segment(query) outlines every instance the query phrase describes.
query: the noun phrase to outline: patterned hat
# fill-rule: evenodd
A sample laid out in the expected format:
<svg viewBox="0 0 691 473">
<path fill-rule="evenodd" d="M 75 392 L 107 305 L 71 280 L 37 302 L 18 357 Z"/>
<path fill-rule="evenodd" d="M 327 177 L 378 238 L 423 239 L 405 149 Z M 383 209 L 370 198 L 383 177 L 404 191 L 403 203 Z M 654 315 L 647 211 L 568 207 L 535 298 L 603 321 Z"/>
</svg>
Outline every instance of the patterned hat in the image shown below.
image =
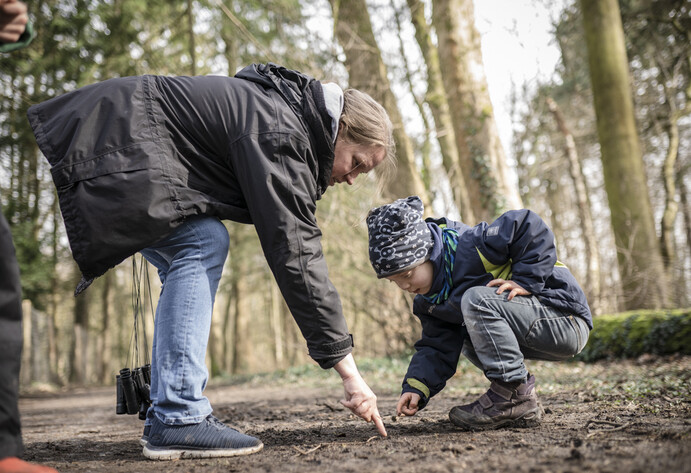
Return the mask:
<svg viewBox="0 0 691 473">
<path fill-rule="evenodd" d="M 429 258 L 429 252 L 433 245 L 433 239 L 430 231 L 422 217 L 424 207 L 422 202 L 418 196 L 412 196 L 397 200 L 390 204 L 375 208 L 370 211 L 366 219 L 369 233 L 369 254 L 371 263 L 378 277 L 383 278 L 393 275 L 423 263 Z"/>
</svg>

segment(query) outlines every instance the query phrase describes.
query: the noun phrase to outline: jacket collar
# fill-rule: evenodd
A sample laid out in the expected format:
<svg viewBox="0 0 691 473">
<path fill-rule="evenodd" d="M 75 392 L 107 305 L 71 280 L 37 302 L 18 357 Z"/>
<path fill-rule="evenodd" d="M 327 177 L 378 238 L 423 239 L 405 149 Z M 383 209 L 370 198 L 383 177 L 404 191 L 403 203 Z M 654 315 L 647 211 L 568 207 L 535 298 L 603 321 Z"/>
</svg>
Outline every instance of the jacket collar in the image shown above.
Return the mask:
<svg viewBox="0 0 691 473">
<path fill-rule="evenodd" d="M 443 286 L 443 279 L 444 275 L 443 266 L 443 246 L 442 229 L 437 224 L 430 221 L 432 219 L 427 219 L 426 223 L 432 235 L 433 245 L 429 252 L 429 261 L 433 264 L 434 278 L 429 294 L 433 294 L 439 292 Z"/>
<path fill-rule="evenodd" d="M 334 162 L 334 139 L 331 126 L 332 120 L 327 110 L 323 90 L 319 81 L 302 73 L 271 63 L 265 64 L 251 64 L 237 73 L 235 77 L 251 81 L 276 90 L 297 116 L 302 118 L 309 132 L 309 137 L 318 160 L 317 179 L 317 200 L 321 197 L 328 187 Z"/>
</svg>

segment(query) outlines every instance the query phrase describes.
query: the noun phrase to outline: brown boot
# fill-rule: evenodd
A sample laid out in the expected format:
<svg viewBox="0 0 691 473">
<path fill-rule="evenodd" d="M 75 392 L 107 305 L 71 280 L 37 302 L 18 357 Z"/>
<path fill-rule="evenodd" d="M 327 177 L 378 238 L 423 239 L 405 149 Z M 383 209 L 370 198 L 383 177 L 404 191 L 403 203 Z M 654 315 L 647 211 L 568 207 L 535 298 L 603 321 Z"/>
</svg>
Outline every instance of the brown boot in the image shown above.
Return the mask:
<svg viewBox="0 0 691 473">
<path fill-rule="evenodd" d="M 454 425 L 470 430 L 486 430 L 509 426 L 520 427 L 531 427 L 539 425 L 542 415 L 542 410 L 535 389 L 535 376 L 529 375 L 526 383 L 507 383 L 499 381 L 493 381 L 489 390 L 473 403 L 452 408 L 449 414 L 449 418 Z"/>
</svg>

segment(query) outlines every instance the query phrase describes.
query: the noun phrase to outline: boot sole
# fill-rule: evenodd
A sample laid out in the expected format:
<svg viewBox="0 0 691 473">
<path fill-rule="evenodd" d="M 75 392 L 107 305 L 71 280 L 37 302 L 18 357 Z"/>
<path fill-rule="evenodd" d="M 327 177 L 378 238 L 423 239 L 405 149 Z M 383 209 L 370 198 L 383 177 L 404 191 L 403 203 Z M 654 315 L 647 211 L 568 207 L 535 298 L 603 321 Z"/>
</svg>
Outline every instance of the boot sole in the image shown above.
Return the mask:
<svg viewBox="0 0 691 473">
<path fill-rule="evenodd" d="M 479 424 L 468 421 L 456 413 L 456 407 L 449 412 L 449 418 L 452 424 L 465 429 L 474 431 L 485 430 L 492 430 L 504 427 L 509 427 L 530 428 L 540 425 L 542 416 L 542 410 L 539 404 L 536 408 L 524 413 L 521 417 L 514 419 L 504 419 L 493 423 Z"/>
<path fill-rule="evenodd" d="M 247 455 L 259 452 L 263 449 L 263 442 L 258 445 L 251 447 L 223 449 L 193 449 L 157 447 L 147 444 L 143 449 L 143 454 L 146 458 L 154 460 L 172 460 L 192 458 L 212 458 L 229 457 Z"/>
</svg>

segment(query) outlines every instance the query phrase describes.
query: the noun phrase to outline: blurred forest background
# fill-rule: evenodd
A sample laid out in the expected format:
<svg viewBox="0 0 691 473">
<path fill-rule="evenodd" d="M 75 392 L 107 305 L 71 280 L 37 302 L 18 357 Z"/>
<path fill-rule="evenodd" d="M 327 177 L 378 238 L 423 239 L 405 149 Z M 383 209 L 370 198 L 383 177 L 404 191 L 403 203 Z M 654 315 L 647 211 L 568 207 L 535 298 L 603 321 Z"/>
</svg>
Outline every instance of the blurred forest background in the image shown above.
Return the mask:
<svg viewBox="0 0 691 473">
<path fill-rule="evenodd" d="M 327 81 L 364 90 L 385 105 L 395 125 L 399 161 L 397 177 L 380 194 L 373 178 L 363 178 L 351 188 L 331 188 L 317 205 L 331 279 L 339 290 L 358 357 L 395 356 L 411 351 L 420 326 L 411 314 L 412 297 L 376 278 L 368 262 L 365 217 L 370 207 L 413 194 L 421 195 L 429 215 L 448 215 L 471 224 L 490 220 L 511 208 L 529 207 L 544 217 L 555 231 L 559 256 L 583 285 L 595 315 L 639 308 L 688 307 L 691 290 L 691 208 L 689 202 L 691 134 L 691 6 L 684 0 L 566 0 L 557 8 L 551 1 L 536 2 L 551 13 L 553 41 L 562 57 L 549 77 L 514 87 L 509 113 L 512 129 L 510 146 L 501 143 L 488 88 L 473 0 L 25 0 L 38 35 L 28 48 L 0 58 L 0 195 L 5 215 L 10 223 L 21 268 L 25 313 L 25 355 L 21 382 L 58 385 L 112 383 L 118 369 L 147 362 L 154 307 L 160 286 L 157 275 L 137 255 L 110 271 L 76 299 L 72 294 L 79 277 L 66 240 L 48 165 L 38 150 L 26 118 L 26 109 L 32 104 L 94 82 L 118 76 L 149 74 L 174 75 L 232 74 L 248 63 L 271 61 Z M 306 347 L 274 283 L 252 227 L 228 222 L 232 246 L 216 301 L 208 358 L 211 375 L 260 372 L 307 363 Z"/>
</svg>

